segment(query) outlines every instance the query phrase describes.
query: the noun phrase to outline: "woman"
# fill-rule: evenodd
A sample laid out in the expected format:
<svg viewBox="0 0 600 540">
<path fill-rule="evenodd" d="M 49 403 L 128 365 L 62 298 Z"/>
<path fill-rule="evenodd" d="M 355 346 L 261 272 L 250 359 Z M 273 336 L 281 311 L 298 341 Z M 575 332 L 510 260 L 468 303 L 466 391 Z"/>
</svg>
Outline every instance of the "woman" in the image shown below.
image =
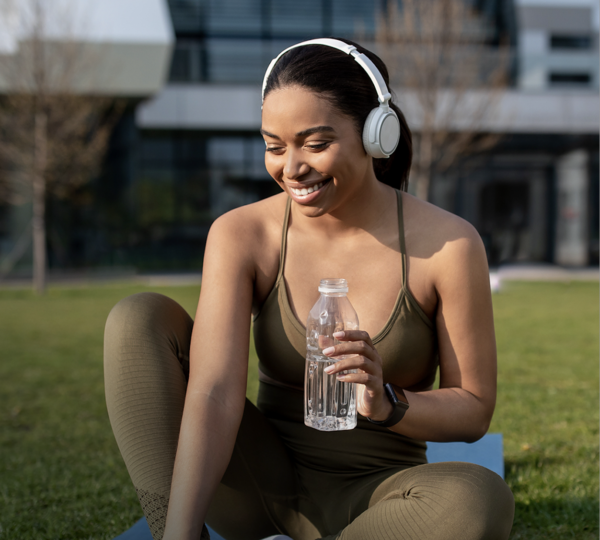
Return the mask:
<svg viewBox="0 0 600 540">
<path fill-rule="evenodd" d="M 400 128 L 399 144 L 388 160 L 363 141 L 363 127 L 372 109 L 386 106 L 387 69 L 379 58 L 355 43 L 300 45 L 277 58 L 265 80 L 262 125 L 267 169 L 284 193 L 225 214 L 214 222 L 207 241 L 201 294 L 195 324 L 172 299 L 149 293 L 126 298 L 113 309 L 106 326 L 105 352 L 107 403 L 114 432 L 155 539 L 195 539 L 208 537 L 204 520 L 229 540 L 262 538 L 280 532 L 296 540 L 435 539 L 506 539 L 510 532 L 514 509 L 512 494 L 501 478 L 486 469 L 466 463 L 426 464 L 424 441 L 475 441 L 484 435 L 491 421 L 496 395 L 496 353 L 487 263 L 483 246 L 475 230 L 463 220 L 405 193 L 412 155 L 410 131 L 400 110 L 392 103 Z M 323 277 L 346 277 L 351 301 L 359 316 L 362 330 L 346 332 L 329 356 L 352 355 L 336 364 L 333 374 L 356 368 L 344 380 L 357 383 L 359 422 L 355 430 L 329 433 L 303 426 L 304 322 L 318 296 L 317 285 Z M 245 400 L 251 313 L 260 369 L 258 408 Z M 387 382 L 410 406 L 401 421 L 393 420 L 394 407 L 383 389 Z M 342 49 L 351 44 L 375 65 L 370 69 Z M 432 389 L 439 361 L 440 389 Z"/>
</svg>

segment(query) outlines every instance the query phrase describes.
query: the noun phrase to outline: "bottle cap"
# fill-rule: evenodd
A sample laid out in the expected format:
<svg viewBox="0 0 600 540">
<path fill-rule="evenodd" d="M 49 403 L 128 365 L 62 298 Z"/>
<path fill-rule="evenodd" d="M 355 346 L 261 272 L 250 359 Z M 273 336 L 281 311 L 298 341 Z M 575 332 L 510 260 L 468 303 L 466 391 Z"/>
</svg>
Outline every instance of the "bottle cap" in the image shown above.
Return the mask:
<svg viewBox="0 0 600 540">
<path fill-rule="evenodd" d="M 327 279 L 321 279 L 318 289 L 319 292 L 327 294 L 328 293 L 332 294 L 339 293 L 348 293 L 348 287 L 346 279 L 334 279 L 331 278 Z"/>
</svg>

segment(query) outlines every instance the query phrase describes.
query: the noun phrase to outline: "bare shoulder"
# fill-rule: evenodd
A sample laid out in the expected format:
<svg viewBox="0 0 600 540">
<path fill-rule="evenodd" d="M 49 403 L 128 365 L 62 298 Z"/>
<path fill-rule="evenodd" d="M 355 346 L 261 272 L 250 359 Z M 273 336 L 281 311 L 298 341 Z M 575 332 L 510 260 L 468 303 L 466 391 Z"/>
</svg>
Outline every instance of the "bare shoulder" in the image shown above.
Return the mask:
<svg viewBox="0 0 600 540">
<path fill-rule="evenodd" d="M 408 234 L 412 233 L 447 241 L 452 241 L 456 239 L 467 239 L 474 240 L 479 239 L 479 235 L 474 227 L 468 222 L 462 218 L 430 203 L 421 200 L 407 193 L 403 193 L 403 204 L 405 224 Z"/>
<path fill-rule="evenodd" d="M 434 282 L 439 283 L 441 279 L 450 278 L 456 273 L 462 274 L 474 271 L 479 273 L 488 271 L 485 250 L 480 236 L 476 229 L 468 222 L 462 218 L 431 204 L 403 192 L 403 205 L 407 251 L 410 257 L 416 257 L 428 266 L 428 272 Z"/>
<path fill-rule="evenodd" d="M 269 228 L 277 222 L 283 220 L 286 198 L 280 194 L 260 201 L 236 208 L 227 212 L 216 219 L 211 226 L 209 236 L 219 236 L 221 240 L 227 239 L 236 244 L 238 247 L 264 239 L 264 235 L 268 233 Z"/>
<path fill-rule="evenodd" d="M 283 221 L 287 197 L 283 194 L 279 194 L 272 197 L 234 209 L 222 215 L 214 221 L 210 229 L 207 241 L 207 256 L 212 256 L 217 252 L 228 257 L 254 265 L 264 257 L 269 258 L 270 247 L 276 239 L 275 247 L 278 247 L 278 239 Z"/>
</svg>

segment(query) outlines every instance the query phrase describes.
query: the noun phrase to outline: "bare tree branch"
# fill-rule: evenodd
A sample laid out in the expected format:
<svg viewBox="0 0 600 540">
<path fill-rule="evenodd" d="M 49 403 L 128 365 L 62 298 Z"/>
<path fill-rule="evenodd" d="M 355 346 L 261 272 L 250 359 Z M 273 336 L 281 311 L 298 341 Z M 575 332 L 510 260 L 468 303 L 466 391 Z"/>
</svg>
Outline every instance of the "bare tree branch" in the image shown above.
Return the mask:
<svg viewBox="0 0 600 540">
<path fill-rule="evenodd" d="M 124 107 L 124 102 L 98 95 L 84 94 L 78 91 L 84 79 L 89 87 L 95 75 L 96 56 L 86 44 L 74 39 L 69 28 L 71 14 L 60 9 L 60 5 L 42 0 L 18 0 L 19 28 L 22 36 L 15 54 L 0 56 L 0 78 L 10 86 L 0 100 L 0 201 L 16 204 L 31 201 L 33 205 L 34 282 L 36 291 L 41 294 L 45 290 L 46 258 L 46 229 L 45 208 L 47 196 L 69 197 L 75 189 L 90 180 L 98 171 L 107 146 L 110 134 Z M 6 19 L 14 16 L 16 5 L 15 0 L 0 0 L 0 14 Z M 50 24 L 61 27 L 60 39 L 51 37 L 47 30 Z"/>
<path fill-rule="evenodd" d="M 497 113 L 499 100 L 506 85 L 508 60 L 507 47 L 490 47 L 491 28 L 484 18 L 473 10 L 465 0 L 402 0 L 401 9 L 395 1 L 389 2 L 387 11 L 378 14 L 375 38 L 379 54 L 388 66 L 392 85 L 411 92 L 416 97 L 412 104 L 418 109 L 412 112 L 420 121 L 416 133 L 416 157 L 411 175 L 416 184 L 417 195 L 426 201 L 429 196 L 431 179 L 434 174 L 448 169 L 459 157 L 490 148 L 499 140 L 499 135 L 486 133 L 483 129 Z"/>
</svg>

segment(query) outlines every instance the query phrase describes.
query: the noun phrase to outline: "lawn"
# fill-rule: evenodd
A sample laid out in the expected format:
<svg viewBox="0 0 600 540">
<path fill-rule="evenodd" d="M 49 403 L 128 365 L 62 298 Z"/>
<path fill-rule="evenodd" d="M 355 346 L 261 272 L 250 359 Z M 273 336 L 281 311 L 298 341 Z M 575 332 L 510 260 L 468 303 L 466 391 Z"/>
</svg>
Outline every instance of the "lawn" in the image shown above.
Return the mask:
<svg viewBox="0 0 600 540">
<path fill-rule="evenodd" d="M 137 286 L 115 286 L 51 289 L 46 297 L 38 298 L 23 290 L 0 290 L 0 497 L 0 539 L 110 539 L 129 527 L 141 516 L 141 510 L 111 432 L 103 397 L 102 349 L 103 325 L 110 308 L 121 298 L 143 289 Z M 598 283 L 513 283 L 494 297 L 499 359 L 499 382 L 498 403 L 491 431 L 504 433 L 507 481 L 515 495 L 517 507 L 512 539 L 598 538 Z M 175 299 L 193 314 L 198 295 L 198 287 L 151 287 Z M 256 356 L 252 353 L 248 396 L 256 397 Z"/>
</svg>

